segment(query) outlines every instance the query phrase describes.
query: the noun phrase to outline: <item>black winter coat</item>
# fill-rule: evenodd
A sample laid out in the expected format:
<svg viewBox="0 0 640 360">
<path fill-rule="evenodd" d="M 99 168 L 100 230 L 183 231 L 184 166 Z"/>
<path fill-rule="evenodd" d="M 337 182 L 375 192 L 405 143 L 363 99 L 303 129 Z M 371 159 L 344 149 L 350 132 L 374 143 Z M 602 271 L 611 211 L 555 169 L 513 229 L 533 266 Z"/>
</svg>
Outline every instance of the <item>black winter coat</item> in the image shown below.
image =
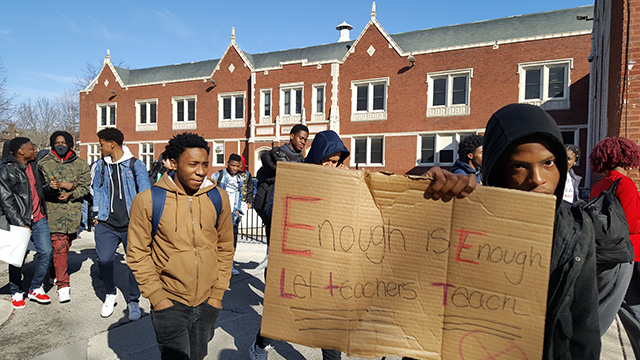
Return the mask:
<svg viewBox="0 0 640 360">
<path fill-rule="evenodd" d="M 32 198 L 30 186 L 26 172 L 26 166 L 22 165 L 13 155 L 8 155 L 0 166 L 0 206 L 10 225 L 19 226 L 31 226 L 33 214 Z M 35 161 L 28 164 L 32 169 L 36 182 L 36 187 L 40 202 L 40 208 L 46 217 L 46 208 L 43 188 L 44 180 L 43 175 Z"/>
</svg>

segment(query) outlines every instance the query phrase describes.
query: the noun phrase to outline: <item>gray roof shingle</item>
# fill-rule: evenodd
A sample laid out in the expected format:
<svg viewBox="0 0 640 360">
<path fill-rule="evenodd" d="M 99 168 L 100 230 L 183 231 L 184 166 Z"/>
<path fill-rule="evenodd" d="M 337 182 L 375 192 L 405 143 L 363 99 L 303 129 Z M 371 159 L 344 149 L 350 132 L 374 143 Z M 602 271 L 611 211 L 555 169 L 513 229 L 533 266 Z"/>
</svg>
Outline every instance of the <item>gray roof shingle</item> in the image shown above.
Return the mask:
<svg viewBox="0 0 640 360">
<path fill-rule="evenodd" d="M 573 8 L 532 14 L 520 15 L 497 19 L 420 30 L 390 35 L 404 52 L 426 52 L 431 50 L 488 43 L 498 41 L 586 31 L 590 31 L 593 25 L 591 21 L 576 21 L 576 15 L 593 15 L 594 5 Z M 115 67 L 125 86 L 185 80 L 210 76 L 220 59 L 215 59 L 181 64 L 129 70 Z M 244 53 L 248 60 L 255 69 L 278 67 L 283 62 L 305 60 L 311 63 L 338 60 L 343 58 L 354 41 L 347 41 L 293 49 L 254 54 Z"/>
</svg>

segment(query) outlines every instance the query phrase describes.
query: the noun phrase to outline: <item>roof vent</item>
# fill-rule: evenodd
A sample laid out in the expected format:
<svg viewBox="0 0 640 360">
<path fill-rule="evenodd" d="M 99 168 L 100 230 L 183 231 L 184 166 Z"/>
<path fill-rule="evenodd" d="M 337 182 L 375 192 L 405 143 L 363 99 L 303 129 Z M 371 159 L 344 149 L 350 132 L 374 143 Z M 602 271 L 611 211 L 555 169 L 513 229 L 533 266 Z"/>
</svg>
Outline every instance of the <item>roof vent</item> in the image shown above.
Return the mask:
<svg viewBox="0 0 640 360">
<path fill-rule="evenodd" d="M 353 26 L 343 21 L 343 23 L 342 23 L 335 28 L 340 31 L 340 36 L 338 42 L 350 41 L 350 32 L 353 28 Z"/>
</svg>

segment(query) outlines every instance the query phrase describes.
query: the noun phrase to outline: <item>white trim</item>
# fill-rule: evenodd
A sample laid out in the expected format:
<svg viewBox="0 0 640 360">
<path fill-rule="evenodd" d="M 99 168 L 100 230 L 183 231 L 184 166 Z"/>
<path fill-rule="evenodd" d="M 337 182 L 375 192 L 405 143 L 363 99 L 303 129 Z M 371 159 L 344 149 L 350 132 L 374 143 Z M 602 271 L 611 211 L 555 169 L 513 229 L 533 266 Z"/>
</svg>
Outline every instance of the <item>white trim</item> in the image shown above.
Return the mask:
<svg viewBox="0 0 640 360">
<path fill-rule="evenodd" d="M 260 120 L 257 122 L 261 125 L 266 124 L 271 124 L 273 121 L 273 88 L 264 88 L 260 90 L 260 107 L 258 119 Z M 265 105 L 265 93 L 269 93 L 270 97 L 269 101 L 270 101 L 269 107 L 270 107 L 270 115 L 264 115 Z"/>
<path fill-rule="evenodd" d="M 460 116 L 470 115 L 470 103 L 471 81 L 473 77 L 473 68 L 462 69 L 433 72 L 427 73 L 427 108 L 426 117 Z M 462 75 L 466 75 L 467 79 L 466 84 L 466 93 L 465 104 L 452 104 L 453 92 L 453 78 Z M 433 83 L 434 79 L 442 78 L 447 76 L 445 101 L 445 105 L 433 106 L 433 93 L 434 87 Z"/>
<path fill-rule="evenodd" d="M 366 157 L 365 162 L 359 162 L 357 165 L 360 167 L 379 167 L 384 166 L 385 162 L 386 146 L 385 135 L 374 136 L 370 135 L 365 136 L 351 137 L 351 149 L 352 149 L 350 158 L 351 158 L 350 162 L 352 167 L 356 166 L 356 141 L 359 140 L 366 139 Z M 382 139 L 382 154 L 380 163 L 375 163 L 371 162 L 371 139 Z"/>
<path fill-rule="evenodd" d="M 140 142 L 138 145 L 138 157 L 145 165 L 148 171 L 150 170 L 153 163 L 155 159 L 154 160 L 155 154 L 155 147 L 153 142 Z M 148 151 L 149 144 L 153 150 L 150 152 Z M 143 152 L 143 147 L 147 147 L 147 151 Z"/>
<path fill-rule="evenodd" d="M 224 166 L 225 164 L 225 157 L 226 153 L 225 150 L 226 140 L 228 139 L 223 139 L 219 140 L 215 140 L 211 141 L 212 145 L 212 156 L 211 165 L 214 166 Z M 217 159 L 217 155 L 219 154 L 218 150 L 219 150 L 218 146 L 221 146 L 222 150 L 222 162 L 218 162 Z"/>
<path fill-rule="evenodd" d="M 519 63 L 517 73 L 519 76 L 519 85 L 518 102 L 539 106 L 546 110 L 566 110 L 570 109 L 570 97 L 571 71 L 573 68 L 573 58 L 560 59 L 540 61 L 533 62 Z M 559 98 L 550 98 L 548 94 L 549 76 L 549 66 L 564 66 L 564 70 L 563 97 Z M 527 70 L 533 70 L 535 69 L 541 70 L 540 78 L 540 97 L 536 99 L 525 99 L 526 85 L 526 76 Z"/>
<path fill-rule="evenodd" d="M 292 83 L 280 84 L 279 89 L 279 124 L 294 124 L 301 123 L 303 119 L 304 107 L 304 82 L 296 82 Z M 285 115 L 285 98 L 284 94 L 286 91 L 290 91 L 290 113 Z M 300 113 L 297 113 L 295 108 L 297 100 L 296 91 L 301 90 L 301 102 Z"/>
<path fill-rule="evenodd" d="M 351 88 L 351 114 L 350 121 L 362 121 L 385 120 L 387 119 L 387 105 L 388 99 L 389 77 L 381 77 L 383 78 L 378 78 L 358 80 L 351 81 L 350 90 Z M 383 110 L 373 110 L 373 87 L 380 84 L 385 84 L 384 93 Z M 367 109 L 358 111 L 357 108 L 357 88 L 364 85 L 368 85 L 367 94 Z"/>
<path fill-rule="evenodd" d="M 158 105 L 159 103 L 158 98 L 154 98 L 150 99 L 143 99 L 135 100 L 136 124 L 136 131 L 157 131 L 158 116 Z M 140 122 L 141 118 L 140 105 L 143 104 L 148 104 L 155 103 L 156 106 L 155 123 L 151 123 L 150 119 L 151 111 L 149 106 L 147 112 L 147 121 L 144 125 Z"/>
<path fill-rule="evenodd" d="M 327 102 L 326 91 L 326 83 L 318 83 L 316 84 L 312 84 L 312 98 L 311 105 L 312 109 L 310 122 L 318 121 L 322 121 L 326 119 L 326 111 L 327 105 L 326 107 Z M 322 90 L 322 111 L 320 112 L 317 111 L 317 105 L 318 95 L 317 97 L 318 90 Z"/>
<path fill-rule="evenodd" d="M 108 102 L 106 103 L 100 103 L 96 104 L 97 122 L 97 129 L 100 130 L 104 128 L 111 127 L 117 127 L 117 102 Z M 105 107 L 107 110 L 106 125 L 101 125 L 102 116 L 101 118 L 102 112 L 102 107 Z M 110 124 L 111 114 L 112 111 L 114 111 L 114 124 Z"/>
<path fill-rule="evenodd" d="M 197 95 L 189 95 L 187 96 L 177 96 L 171 98 L 172 104 L 172 130 L 182 130 L 197 129 Z M 180 122 L 176 119 L 178 119 L 177 109 L 178 111 L 178 102 L 182 101 L 184 104 L 184 121 Z M 194 119 L 189 121 L 188 117 L 188 100 L 194 100 Z"/>
<path fill-rule="evenodd" d="M 461 135 L 471 135 L 479 133 L 473 130 L 462 130 L 460 131 L 424 132 L 417 133 L 417 148 L 415 165 L 419 167 L 428 166 L 452 166 L 458 157 L 458 145 L 460 142 Z M 434 162 L 425 162 L 421 161 L 422 151 L 422 142 L 424 136 L 433 136 L 434 138 L 433 154 L 434 158 Z M 452 147 L 451 151 L 453 151 L 451 162 L 442 162 L 440 159 L 440 155 L 443 148 L 442 140 L 446 137 L 452 139 L 452 141 L 446 145 Z"/>
<path fill-rule="evenodd" d="M 218 103 L 218 128 L 224 128 L 245 127 L 245 119 L 244 119 L 246 111 L 246 92 L 244 91 L 235 92 L 219 93 L 217 97 Z M 230 109 L 231 110 L 230 119 L 224 119 L 224 99 L 228 99 L 227 98 L 231 100 Z M 238 118 L 236 112 L 236 100 L 240 97 L 242 98 L 243 108 L 243 112 L 241 115 L 242 117 Z"/>
</svg>

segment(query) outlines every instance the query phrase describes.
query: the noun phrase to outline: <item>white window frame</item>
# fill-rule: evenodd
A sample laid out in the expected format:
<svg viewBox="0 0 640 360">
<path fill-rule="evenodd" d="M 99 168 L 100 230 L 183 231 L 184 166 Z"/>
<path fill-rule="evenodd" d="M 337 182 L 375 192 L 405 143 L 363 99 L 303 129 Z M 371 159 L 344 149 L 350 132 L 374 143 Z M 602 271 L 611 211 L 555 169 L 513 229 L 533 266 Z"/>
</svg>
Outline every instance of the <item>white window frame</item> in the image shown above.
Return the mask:
<svg viewBox="0 0 640 360">
<path fill-rule="evenodd" d="M 224 166 L 225 164 L 225 144 L 224 140 L 219 140 L 217 141 L 213 141 L 212 152 L 212 160 L 211 162 L 212 166 Z M 217 156 L 221 154 L 222 156 L 222 161 L 220 162 L 218 161 Z"/>
<path fill-rule="evenodd" d="M 418 135 L 418 143 L 416 157 L 416 166 L 452 166 L 459 157 L 458 152 L 458 146 L 462 137 L 465 136 L 477 134 L 477 131 L 469 130 L 471 131 L 449 132 L 436 132 L 422 133 Z M 434 136 L 434 162 L 426 162 L 422 161 L 422 144 L 424 136 Z M 443 149 L 443 137 L 454 137 L 451 145 L 453 148 L 453 160 L 450 162 L 442 162 L 440 159 L 440 153 Z"/>
<path fill-rule="evenodd" d="M 427 117 L 457 116 L 470 115 L 470 102 L 471 80 L 473 76 L 473 68 L 466 68 L 468 69 L 463 69 L 443 71 L 427 73 Z M 465 103 L 463 104 L 453 104 L 453 79 L 462 76 L 467 76 Z M 446 84 L 445 105 L 433 105 L 434 95 L 434 80 L 446 78 Z"/>
<path fill-rule="evenodd" d="M 154 143 L 152 142 L 146 142 L 142 143 L 139 143 L 139 158 L 146 166 L 148 172 L 151 168 L 154 161 Z"/>
<path fill-rule="evenodd" d="M 244 119 L 246 111 L 246 92 L 241 91 L 239 92 L 234 92 L 222 93 L 218 94 L 218 124 L 219 128 L 245 127 L 245 121 Z M 224 114 L 224 99 L 231 99 L 231 118 L 227 119 L 223 118 Z M 242 97 L 243 108 L 243 112 L 239 118 L 237 113 L 236 115 L 236 99 Z"/>
<path fill-rule="evenodd" d="M 312 117 L 311 121 L 321 121 L 325 120 L 326 106 L 327 99 L 326 98 L 326 83 L 322 83 L 318 84 L 312 84 Z M 322 94 L 322 111 L 318 111 L 317 107 L 318 95 L 319 90 Z"/>
<path fill-rule="evenodd" d="M 571 71 L 573 68 L 573 58 L 561 59 L 543 61 L 522 63 L 518 64 L 519 84 L 519 102 L 539 106 L 546 110 L 565 110 L 570 109 L 570 97 Z M 550 98 L 548 95 L 549 79 L 549 67 L 565 66 L 564 77 L 564 82 L 563 97 L 559 98 Z M 527 70 L 534 70 L 541 69 L 541 97 L 536 99 L 525 99 L 526 83 L 526 74 Z"/>
<path fill-rule="evenodd" d="M 136 131 L 157 131 L 158 113 L 158 99 L 157 98 L 153 99 L 135 100 L 136 116 Z M 151 110 L 149 105 L 155 103 L 156 106 L 155 123 L 150 123 L 151 114 Z M 146 110 L 146 122 L 142 124 L 141 107 L 144 103 Z"/>
<path fill-rule="evenodd" d="M 279 112 L 280 123 L 284 124 L 293 123 L 301 123 L 304 111 L 304 82 L 296 82 L 298 83 L 281 84 L 280 87 Z M 285 114 L 285 91 L 291 91 L 290 106 L 290 114 Z M 297 89 L 301 91 L 301 104 L 300 113 L 296 113 L 295 107 L 297 102 L 297 98 L 296 93 Z"/>
<path fill-rule="evenodd" d="M 197 109 L 197 95 L 186 96 L 172 97 L 172 130 L 183 130 L 196 129 Z M 194 115 L 194 119 L 190 120 L 188 117 L 188 100 L 193 100 L 195 103 Z M 178 103 L 183 101 L 184 105 L 184 121 L 178 121 Z"/>
<path fill-rule="evenodd" d="M 351 166 L 354 167 L 356 166 L 356 141 L 359 140 L 366 139 L 366 158 L 364 162 L 359 162 L 358 165 L 360 167 L 377 167 L 384 166 L 385 161 L 386 147 L 386 140 L 384 135 L 370 135 L 366 136 L 356 136 L 351 138 L 351 145 L 352 153 L 350 157 L 351 159 Z M 371 160 L 371 139 L 382 139 L 382 163 L 373 163 Z"/>
<path fill-rule="evenodd" d="M 260 89 L 260 109 L 259 124 L 272 124 L 273 108 L 273 92 L 271 88 L 267 89 Z M 265 116 L 266 103 L 265 98 L 265 94 L 269 94 L 269 106 L 270 114 Z"/>
<path fill-rule="evenodd" d="M 97 120 L 97 126 L 98 130 L 109 127 L 116 127 L 117 121 L 117 102 L 110 102 L 108 103 L 102 103 L 96 104 Z M 101 121 L 102 119 L 102 108 L 107 108 L 107 125 L 102 125 Z M 114 113 L 114 122 L 112 125 L 110 122 L 112 110 Z"/>
<path fill-rule="evenodd" d="M 388 96 L 389 80 L 388 76 L 383 78 L 370 79 L 351 81 L 351 121 L 362 121 L 383 120 L 387 120 L 387 110 Z M 383 109 L 373 110 L 373 101 L 374 85 L 379 85 L 384 84 L 384 94 Z M 364 85 L 368 85 L 367 104 L 367 109 L 359 111 L 357 109 L 357 88 Z"/>
<path fill-rule="evenodd" d="M 90 165 L 101 158 L 100 144 L 98 143 L 92 143 L 87 145 L 87 154 L 88 164 Z"/>
</svg>

